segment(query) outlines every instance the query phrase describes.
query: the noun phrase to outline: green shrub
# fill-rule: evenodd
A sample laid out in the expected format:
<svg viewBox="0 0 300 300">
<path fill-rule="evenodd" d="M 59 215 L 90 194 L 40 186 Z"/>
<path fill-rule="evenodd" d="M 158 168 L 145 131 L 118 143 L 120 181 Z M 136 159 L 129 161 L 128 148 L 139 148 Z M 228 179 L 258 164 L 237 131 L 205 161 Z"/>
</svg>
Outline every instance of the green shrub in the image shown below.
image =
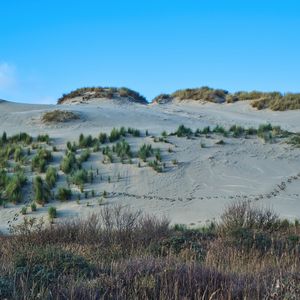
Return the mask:
<svg viewBox="0 0 300 300">
<path fill-rule="evenodd" d="M 81 165 L 77 162 L 75 154 L 72 152 L 68 152 L 66 156 L 63 159 L 60 166 L 61 170 L 66 174 L 68 174 L 72 172 L 73 171 L 77 170 L 80 166 Z"/>
<path fill-rule="evenodd" d="M 179 137 L 188 137 L 192 135 L 193 133 L 193 131 L 189 128 L 185 127 L 184 125 L 180 125 L 175 133 L 175 135 L 177 135 Z"/>
<path fill-rule="evenodd" d="M 48 202 L 49 199 L 51 195 L 50 192 L 49 187 L 46 185 L 44 183 L 41 177 L 40 176 L 36 176 L 33 183 L 34 197 L 34 199 L 36 203 L 43 205 Z"/>
<path fill-rule="evenodd" d="M 146 161 L 147 158 L 152 156 L 153 154 L 153 150 L 151 145 L 149 145 L 143 144 L 138 151 L 138 157 L 144 161 Z"/>
<path fill-rule="evenodd" d="M 62 187 L 61 186 L 58 190 L 57 198 L 61 201 L 66 201 L 71 199 L 72 195 L 72 191 L 69 189 Z"/>
<path fill-rule="evenodd" d="M 35 202 L 33 202 L 30 207 L 31 207 L 31 211 L 33 212 L 37 210 L 37 206 Z"/>
<path fill-rule="evenodd" d="M 100 143 L 102 144 L 106 143 L 108 138 L 106 133 L 100 133 L 98 138 Z"/>
<path fill-rule="evenodd" d="M 51 151 L 41 148 L 42 149 L 38 149 L 37 154 L 33 157 L 32 162 L 32 166 L 33 170 L 38 170 L 38 172 L 42 173 L 46 171 L 46 169 L 47 163 L 48 163 L 52 160 L 52 156 Z"/>
<path fill-rule="evenodd" d="M 83 151 L 80 156 L 78 160 L 80 164 L 87 161 L 89 159 L 90 155 L 90 151 L 87 149 Z"/>
<path fill-rule="evenodd" d="M 39 142 L 44 142 L 48 144 L 49 144 L 50 140 L 50 138 L 48 134 L 43 134 L 45 135 L 38 135 L 37 140 Z"/>
<path fill-rule="evenodd" d="M 79 186 L 80 186 L 87 182 L 88 178 L 88 175 L 86 170 L 85 169 L 81 169 L 76 171 L 71 175 L 71 182 L 76 185 Z"/>
<path fill-rule="evenodd" d="M 50 220 L 52 220 L 57 217 L 57 210 L 56 208 L 51 206 L 51 207 L 48 208 L 48 215 Z"/>
<path fill-rule="evenodd" d="M 50 166 L 50 167 L 47 168 L 46 177 L 46 181 L 49 187 L 49 188 L 53 188 L 55 186 L 56 182 L 58 176 L 56 168 Z"/>
<path fill-rule="evenodd" d="M 117 143 L 113 148 L 113 151 L 117 153 L 117 154 L 121 159 L 123 161 L 125 159 L 131 158 L 132 156 L 130 145 L 124 140 L 121 140 L 123 141 Z"/>
<path fill-rule="evenodd" d="M 109 141 L 111 142 L 118 141 L 116 140 L 120 139 L 121 135 L 120 131 L 118 129 L 114 128 L 113 128 L 109 136 Z"/>
<path fill-rule="evenodd" d="M 26 182 L 28 180 L 27 179 L 23 172 L 19 172 L 10 177 L 9 179 L 6 186 L 5 193 L 7 198 L 9 202 L 17 203 L 22 201 L 23 196 L 22 192 L 22 188 Z"/>
</svg>

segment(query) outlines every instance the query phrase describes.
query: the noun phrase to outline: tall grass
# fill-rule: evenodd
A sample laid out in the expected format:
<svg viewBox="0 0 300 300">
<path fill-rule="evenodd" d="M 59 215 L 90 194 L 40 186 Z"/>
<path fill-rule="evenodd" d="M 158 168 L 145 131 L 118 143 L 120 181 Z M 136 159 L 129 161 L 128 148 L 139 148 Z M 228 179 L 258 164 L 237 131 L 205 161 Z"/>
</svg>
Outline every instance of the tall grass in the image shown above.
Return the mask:
<svg viewBox="0 0 300 300">
<path fill-rule="evenodd" d="M 25 298 L 84 299 L 239 299 L 297 299 L 299 295 L 299 274 L 300 270 L 299 259 L 300 244 L 299 239 L 300 228 L 298 224 L 280 220 L 276 214 L 267 210 L 253 208 L 247 203 L 240 202 L 228 207 L 224 213 L 220 224 L 212 224 L 206 228 L 190 229 L 184 226 L 171 227 L 167 220 L 146 216 L 122 207 L 104 207 L 100 215 L 92 215 L 86 220 L 74 220 L 48 227 L 43 226 L 35 220 L 31 221 L 26 219 L 24 224 L 15 228 L 13 236 L 0 236 L 0 289 L 2 298 L 15 298 L 20 295 Z"/>
</svg>

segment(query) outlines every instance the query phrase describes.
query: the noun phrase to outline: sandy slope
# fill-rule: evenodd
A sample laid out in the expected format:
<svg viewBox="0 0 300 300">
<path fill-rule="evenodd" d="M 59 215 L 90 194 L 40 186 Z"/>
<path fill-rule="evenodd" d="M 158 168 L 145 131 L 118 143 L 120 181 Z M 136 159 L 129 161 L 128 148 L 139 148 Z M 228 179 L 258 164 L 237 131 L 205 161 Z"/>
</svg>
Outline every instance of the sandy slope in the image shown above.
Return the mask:
<svg viewBox="0 0 300 300">
<path fill-rule="evenodd" d="M 86 185 L 87 190 L 94 189 L 98 196 L 104 189 L 110 193 L 110 197 L 106 200 L 106 204 L 119 203 L 125 204 L 152 214 L 168 216 L 173 223 L 183 223 L 197 226 L 218 217 L 226 205 L 235 199 L 248 199 L 259 205 L 266 205 L 271 207 L 283 216 L 291 219 L 300 218 L 300 149 L 293 149 L 284 143 L 264 144 L 258 138 L 244 139 L 224 138 L 225 145 L 216 145 L 219 137 L 213 136 L 209 138 L 199 138 L 191 140 L 173 137 L 167 138 L 172 144 L 154 143 L 151 137 L 127 139 L 135 152 L 144 141 L 162 149 L 163 160 L 166 164 L 166 172 L 159 174 L 148 167 L 137 168 L 137 160 L 131 165 L 118 163 L 102 165 L 102 153 L 94 153 L 84 167 L 95 169 L 99 168 L 103 181 L 96 177 L 93 186 Z M 150 134 L 158 135 L 164 130 L 173 132 L 181 123 L 194 129 L 218 125 L 228 127 L 234 124 L 257 127 L 259 124 L 268 122 L 292 131 L 300 131 L 299 111 L 280 112 L 256 111 L 245 102 L 223 105 L 208 103 L 204 105 L 187 103 L 162 105 L 115 104 L 110 101 L 102 101 L 87 105 L 63 105 L 58 108 L 77 112 L 82 119 L 62 124 L 50 125 L 41 124 L 40 118 L 44 111 L 56 109 L 57 106 L 29 105 L 6 102 L 0 102 L 0 132 L 5 131 L 9 134 L 25 131 L 35 136 L 41 133 L 49 133 L 55 144 L 63 150 L 67 140 L 76 141 L 80 133 L 96 135 L 101 131 L 108 132 L 114 127 L 128 126 L 144 130 L 148 129 Z M 61 219 L 72 216 L 85 216 L 102 208 L 98 203 L 99 196 L 92 199 L 82 200 L 79 205 L 74 201 L 67 203 L 56 203 Z M 7 231 L 7 224 L 21 208 L 10 204 L 7 209 L 0 208 L 0 231 Z M 47 206 L 30 215 L 37 217 L 46 215 Z M 58 165 L 62 154 L 57 154 L 56 163 Z M 287 185 L 283 190 L 278 187 L 283 182 Z M 110 184 L 105 180 L 109 175 L 112 179 Z M 178 160 L 178 165 L 171 164 L 174 159 Z M 174 149 L 171 154 L 166 150 L 170 147 Z M 205 144 L 204 149 L 200 144 Z M 20 217 L 15 223 L 20 222 Z M 58 183 L 64 185 L 63 181 Z"/>
</svg>

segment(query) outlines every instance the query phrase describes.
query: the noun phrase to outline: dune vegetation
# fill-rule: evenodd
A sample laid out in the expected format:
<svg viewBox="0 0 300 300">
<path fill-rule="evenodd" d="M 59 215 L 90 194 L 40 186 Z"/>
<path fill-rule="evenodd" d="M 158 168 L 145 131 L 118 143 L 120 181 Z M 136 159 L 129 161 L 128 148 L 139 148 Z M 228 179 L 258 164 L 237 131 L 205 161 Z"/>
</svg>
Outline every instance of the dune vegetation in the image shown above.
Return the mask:
<svg viewBox="0 0 300 300">
<path fill-rule="evenodd" d="M 77 97 L 81 97 L 83 102 L 93 98 L 104 98 L 111 99 L 124 98 L 128 98 L 130 101 L 142 104 L 146 104 L 148 103 L 146 99 L 136 91 L 123 87 L 119 88 L 111 87 L 83 87 L 85 88 L 80 88 L 70 92 L 71 93 L 64 94 L 58 100 L 57 104 L 64 104 L 67 100 L 72 99 Z"/>
<path fill-rule="evenodd" d="M 218 103 L 233 103 L 239 101 L 250 101 L 251 106 L 259 110 L 264 109 L 270 109 L 276 111 L 280 111 L 293 110 L 300 109 L 300 93 L 289 93 L 283 94 L 279 92 L 272 92 L 250 91 L 252 92 L 241 91 L 233 93 L 229 93 L 228 91 L 220 89 L 215 89 L 207 87 L 199 87 L 201 88 L 185 89 L 179 90 L 171 94 L 161 94 L 156 97 L 152 100 L 152 103 L 162 104 L 171 102 L 175 99 L 178 101 L 188 100 L 199 101 L 204 101 Z"/>
<path fill-rule="evenodd" d="M 140 298 L 153 299 L 296 299 L 300 292 L 299 280 L 300 264 L 300 226 L 298 221 L 292 222 L 280 219 L 271 210 L 255 208 L 246 202 L 236 202 L 229 206 L 223 214 L 219 223 L 212 223 L 197 229 L 190 229 L 182 225 L 170 226 L 168 220 L 147 216 L 120 206 L 104 207 L 100 215 L 93 215 L 87 220 L 74 220 L 48 227 L 35 219 L 26 218 L 23 223 L 13 228 L 13 235 L 9 236 L 0 235 L 0 297 L 12 299 L 136 299 Z M 49 206 L 49 219 L 53 220 L 58 217 L 56 209 Z"/>
<path fill-rule="evenodd" d="M 71 121 L 80 119 L 80 116 L 74 112 L 61 110 L 53 110 L 55 111 L 50 111 L 43 114 L 42 117 L 42 122 L 47 123 L 59 123 Z"/>
</svg>

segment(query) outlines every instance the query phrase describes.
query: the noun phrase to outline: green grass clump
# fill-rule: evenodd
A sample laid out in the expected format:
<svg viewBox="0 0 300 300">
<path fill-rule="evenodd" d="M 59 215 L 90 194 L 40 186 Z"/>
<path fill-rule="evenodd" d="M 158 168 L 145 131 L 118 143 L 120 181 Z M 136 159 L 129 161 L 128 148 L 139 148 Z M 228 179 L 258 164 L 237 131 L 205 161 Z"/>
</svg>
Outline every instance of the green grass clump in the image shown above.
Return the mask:
<svg viewBox="0 0 300 300">
<path fill-rule="evenodd" d="M 123 161 L 132 157 L 131 148 L 129 144 L 124 140 L 123 140 L 120 142 L 116 143 L 116 145 L 114 145 L 112 149 L 121 159 L 121 161 Z"/>
<path fill-rule="evenodd" d="M 245 128 L 242 127 L 237 125 L 234 125 L 230 127 L 229 132 L 231 132 L 234 138 L 235 137 L 240 137 L 244 135 L 246 131 Z"/>
<path fill-rule="evenodd" d="M 146 161 L 149 156 L 150 158 L 153 154 L 153 150 L 151 145 L 148 145 L 144 144 L 139 148 L 138 153 L 138 157 L 144 161 Z"/>
<path fill-rule="evenodd" d="M 51 207 L 48 208 L 48 214 L 49 218 L 51 221 L 55 218 L 57 217 L 57 210 L 56 208 L 51 206 Z"/>
<path fill-rule="evenodd" d="M 114 142 L 120 139 L 121 135 L 120 131 L 118 129 L 114 128 L 113 128 L 109 136 L 109 140 L 110 142 Z"/>
<path fill-rule="evenodd" d="M 41 173 L 44 173 L 46 170 L 47 163 L 48 163 L 52 160 L 52 156 L 51 151 L 47 150 L 43 148 L 39 148 L 41 149 L 38 149 L 37 154 L 33 157 L 32 162 L 32 169 L 35 170 L 36 170 Z"/>
<path fill-rule="evenodd" d="M 87 161 L 89 159 L 91 152 L 90 154 L 90 150 L 86 149 L 81 153 L 81 154 L 78 160 L 78 161 L 80 164 Z"/>
<path fill-rule="evenodd" d="M 39 142 L 44 142 L 48 144 L 50 143 L 50 138 L 48 134 L 43 134 L 45 135 L 38 135 L 37 140 Z"/>
<path fill-rule="evenodd" d="M 58 190 L 57 197 L 60 201 L 66 201 L 71 199 L 72 197 L 72 191 L 69 189 L 62 187 L 61 186 Z"/>
<path fill-rule="evenodd" d="M 46 181 L 50 189 L 54 187 L 56 183 L 58 176 L 57 169 L 53 167 L 51 167 L 51 166 L 47 168 L 46 175 Z"/>
<path fill-rule="evenodd" d="M 14 204 L 19 203 L 22 201 L 23 197 L 22 188 L 25 184 L 27 181 L 27 179 L 23 171 L 21 171 L 11 176 L 6 178 L 6 184 L 4 192 L 5 197 L 9 202 L 13 202 Z M 4 176 L 1 180 L 5 180 Z"/>
<path fill-rule="evenodd" d="M 97 139 L 92 137 L 91 135 L 85 136 L 82 134 L 80 134 L 78 144 L 80 149 L 81 148 L 87 148 L 94 147 L 94 146 L 98 141 Z"/>
<path fill-rule="evenodd" d="M 35 202 L 41 205 L 43 205 L 48 202 L 51 196 L 50 190 L 47 184 L 45 184 L 43 180 L 40 176 L 36 176 L 34 179 L 33 183 L 34 199 Z"/>
<path fill-rule="evenodd" d="M 180 125 L 175 133 L 176 136 L 177 134 L 177 137 L 188 137 L 192 135 L 193 133 L 193 131 L 189 128 L 185 127 L 184 125 Z"/>
<path fill-rule="evenodd" d="M 107 134 L 105 133 L 100 133 L 98 137 L 99 142 L 102 144 L 106 143 L 108 139 Z"/>
<path fill-rule="evenodd" d="M 80 164 L 78 162 L 74 153 L 69 151 L 63 159 L 60 165 L 60 169 L 66 174 L 70 174 L 71 172 L 75 171 L 80 168 Z"/>
<path fill-rule="evenodd" d="M 71 178 L 70 178 L 72 183 L 80 187 L 81 186 L 88 181 L 88 172 L 84 169 L 79 169 L 81 170 L 76 170 L 76 171 L 72 173 Z"/>
<path fill-rule="evenodd" d="M 152 161 L 149 161 L 148 163 L 149 167 L 150 167 L 154 168 L 152 169 L 159 173 L 163 172 L 163 168 L 159 161 L 156 159 Z"/>
<path fill-rule="evenodd" d="M 127 130 L 128 134 L 130 134 L 135 137 L 140 137 L 141 135 L 140 130 L 132 128 L 129 127 Z"/>
</svg>

